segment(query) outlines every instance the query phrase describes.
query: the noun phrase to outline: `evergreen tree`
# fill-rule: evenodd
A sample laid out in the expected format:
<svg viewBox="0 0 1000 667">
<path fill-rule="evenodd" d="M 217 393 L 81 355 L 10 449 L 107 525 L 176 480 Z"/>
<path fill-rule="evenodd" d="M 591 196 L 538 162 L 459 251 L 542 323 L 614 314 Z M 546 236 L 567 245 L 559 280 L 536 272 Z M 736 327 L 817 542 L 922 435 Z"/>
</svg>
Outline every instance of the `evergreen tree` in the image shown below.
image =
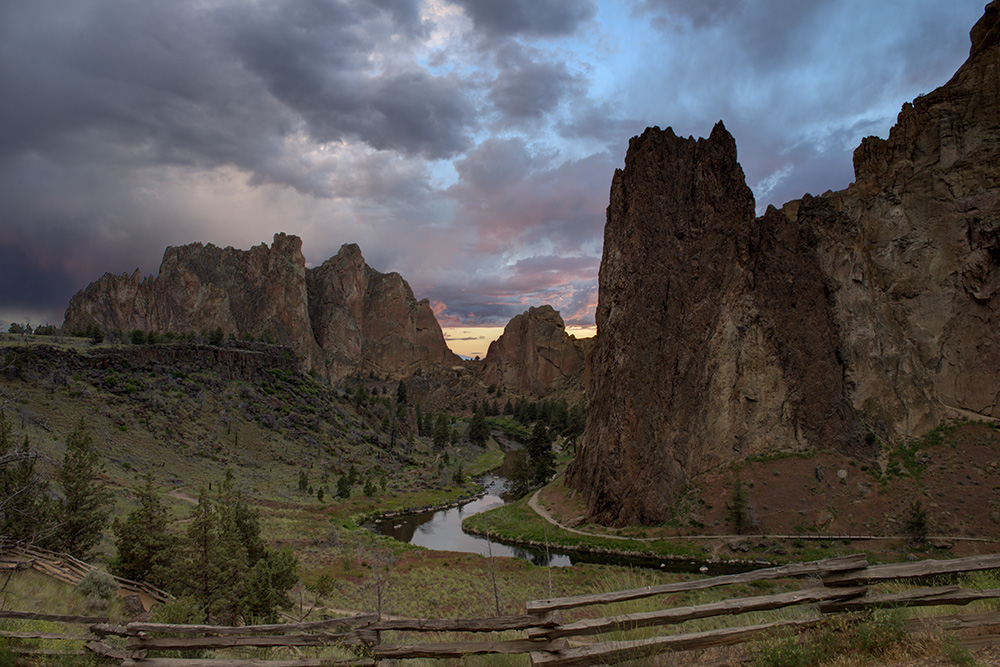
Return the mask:
<svg viewBox="0 0 1000 667">
<path fill-rule="evenodd" d="M 406 405 L 407 401 L 407 390 L 406 385 L 403 380 L 400 380 L 397 386 L 396 399 L 397 404 Z"/>
<path fill-rule="evenodd" d="M 65 455 L 57 476 L 65 496 L 57 509 L 56 543 L 59 549 L 82 559 L 88 557 L 101 540 L 112 510 L 113 496 L 101 480 L 104 469 L 85 421 L 83 417 L 67 438 Z"/>
<path fill-rule="evenodd" d="M 542 421 L 537 421 L 534 426 L 531 437 L 526 448 L 528 455 L 532 481 L 534 485 L 541 485 L 547 482 L 555 470 L 555 459 L 552 451 L 550 436 L 548 430 Z"/>
<path fill-rule="evenodd" d="M 435 448 L 442 449 L 448 444 L 450 437 L 450 429 L 447 417 L 442 413 L 438 415 L 433 431 L 433 444 Z"/>
<path fill-rule="evenodd" d="M 27 436 L 18 444 L 13 431 L 13 424 L 0 409 L 0 541 L 6 544 L 31 544 L 42 546 L 48 544 L 53 522 L 53 507 L 48 495 L 48 485 L 35 470 L 35 463 L 38 457 L 38 451 L 31 448 Z"/>
<path fill-rule="evenodd" d="M 485 444 L 489 437 L 489 426 L 486 420 L 484 408 L 480 407 L 475 413 L 469 423 L 468 432 L 468 440 L 472 443 L 481 446 Z"/>
<path fill-rule="evenodd" d="M 348 478 L 345 474 L 343 474 L 338 478 L 336 495 L 342 498 L 349 498 L 351 493 L 351 485 Z"/>
<path fill-rule="evenodd" d="M 218 606 L 219 587 L 222 581 L 221 550 L 218 532 L 218 520 L 214 504 L 207 491 L 202 488 L 187 531 L 187 539 L 182 557 L 176 569 L 174 580 L 175 589 L 184 594 L 190 595 L 196 602 L 206 623 L 211 622 L 213 612 Z"/>
<path fill-rule="evenodd" d="M 298 490 L 304 494 L 309 487 L 307 474 L 304 469 L 300 471 L 298 481 Z"/>
<path fill-rule="evenodd" d="M 142 486 L 134 488 L 133 492 L 139 504 L 124 520 L 116 518 L 112 526 L 117 553 L 112 565 L 112 571 L 119 576 L 138 581 L 145 581 L 161 587 L 169 586 L 169 569 L 174 559 L 176 539 L 169 532 L 170 517 L 156 492 L 151 473 L 145 473 Z"/>
<path fill-rule="evenodd" d="M 291 605 L 286 592 L 296 583 L 298 563 L 290 549 L 274 553 L 267 550 L 260 536 L 259 518 L 256 511 L 250 509 L 235 484 L 231 471 L 227 472 L 215 500 L 202 490 L 190 524 L 182 557 L 175 570 L 174 588 L 192 597 L 202 611 L 206 622 L 215 619 L 225 623 L 234 624 L 248 617 L 275 620 L 277 608 Z"/>
</svg>

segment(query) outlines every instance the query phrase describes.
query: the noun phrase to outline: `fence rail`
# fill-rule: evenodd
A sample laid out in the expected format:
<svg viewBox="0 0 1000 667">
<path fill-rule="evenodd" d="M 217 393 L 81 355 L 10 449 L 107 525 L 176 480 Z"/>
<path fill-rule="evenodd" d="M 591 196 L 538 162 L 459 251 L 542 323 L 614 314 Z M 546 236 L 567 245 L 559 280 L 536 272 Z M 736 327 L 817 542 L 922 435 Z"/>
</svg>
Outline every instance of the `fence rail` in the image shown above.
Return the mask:
<svg viewBox="0 0 1000 667">
<path fill-rule="evenodd" d="M 0 549 L 0 571 L 11 570 L 33 569 L 68 584 L 77 585 L 90 573 L 99 569 L 94 566 L 67 554 L 55 552 L 35 547 L 10 546 Z M 138 582 L 125 578 L 112 575 L 121 589 L 146 596 L 157 602 L 166 602 L 173 599 L 172 595 L 146 582 Z"/>
<path fill-rule="evenodd" d="M 1000 554 L 948 560 L 929 560 L 906 564 L 870 565 L 863 554 L 794 564 L 741 573 L 600 594 L 529 601 L 524 615 L 463 619 L 381 619 L 374 613 L 320 621 L 246 626 L 178 625 L 141 622 L 113 625 L 106 618 L 2 611 L 1 618 L 87 624 L 92 635 L 82 646 L 130 667 L 305 667 L 324 665 L 375 665 L 381 660 L 415 658 L 445 659 L 485 653 L 528 654 L 533 664 L 566 667 L 650 656 L 671 651 L 690 651 L 751 641 L 777 633 L 799 632 L 815 626 L 833 614 L 851 617 L 856 612 L 875 608 L 950 605 L 965 605 L 978 600 L 1000 598 L 1000 589 L 973 590 L 953 585 L 917 587 L 890 593 L 875 591 L 868 585 L 888 581 L 908 582 L 941 575 L 1000 569 Z M 725 586 L 805 576 L 815 581 L 800 590 L 685 606 L 665 605 L 653 611 L 563 621 L 564 611 Z M 622 641 L 603 640 L 600 635 L 683 624 L 687 621 L 794 607 L 808 605 L 807 617 L 695 632 L 683 632 Z M 222 651 L 249 647 L 285 647 L 294 652 L 304 647 L 337 647 L 342 657 L 271 659 L 157 657 L 156 652 Z M 951 631 L 1000 625 L 1000 611 L 913 619 L 907 622 L 912 632 L 933 629 Z M 463 634 L 522 632 L 522 636 L 425 642 L 393 641 L 407 633 L 452 633 Z M 81 640 L 52 633 L 5 633 L 1 636 Z M 976 642 L 1000 642 L 1000 634 L 975 637 Z"/>
</svg>

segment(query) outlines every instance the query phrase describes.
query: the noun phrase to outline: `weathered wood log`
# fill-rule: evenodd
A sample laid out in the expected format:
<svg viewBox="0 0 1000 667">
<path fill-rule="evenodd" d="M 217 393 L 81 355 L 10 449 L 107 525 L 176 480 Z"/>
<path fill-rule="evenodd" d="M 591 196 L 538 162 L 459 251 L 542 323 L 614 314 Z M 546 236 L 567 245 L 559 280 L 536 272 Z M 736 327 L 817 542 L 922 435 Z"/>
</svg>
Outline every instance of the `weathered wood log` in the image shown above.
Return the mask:
<svg viewBox="0 0 1000 667">
<path fill-rule="evenodd" d="M 33 564 L 33 559 L 29 559 L 25 560 L 0 560 L 0 570 L 13 570 L 17 571 L 31 568 Z"/>
<path fill-rule="evenodd" d="M 565 640 L 558 640 L 554 642 L 522 639 L 514 640 L 487 642 L 463 642 L 398 645 L 381 645 L 373 648 L 373 655 L 377 659 L 436 658 L 457 658 L 473 654 L 515 654 L 542 651 L 559 651 L 564 649 L 566 645 Z"/>
<path fill-rule="evenodd" d="M 954 630 L 972 629 L 982 627 L 1000 625 L 1000 612 L 986 612 L 984 613 L 931 617 L 913 618 L 906 621 L 908 627 L 911 631 Z"/>
<path fill-rule="evenodd" d="M 98 623 L 104 623 L 108 621 L 107 617 L 76 616 L 17 611 L 0 611 L 0 618 L 5 618 L 35 620 L 52 621 L 56 622 L 89 624 Z"/>
<path fill-rule="evenodd" d="M 32 567 L 35 570 L 69 584 L 73 585 L 77 585 L 81 579 L 73 578 L 68 574 L 40 560 L 35 560 Z"/>
<path fill-rule="evenodd" d="M 67 636 L 63 634 L 46 632 L 38 632 L 28 631 L 24 632 L 16 631 L 0 631 L 0 637 L 22 639 L 45 639 L 71 641 L 81 641 L 82 637 L 77 637 Z"/>
<path fill-rule="evenodd" d="M 126 643 L 126 648 L 130 650 L 168 650 L 189 651 L 209 649 L 244 647 L 331 646 L 355 646 L 372 644 L 375 640 L 374 632 L 362 630 L 345 633 L 325 633 L 290 635 L 261 635 L 206 637 L 191 637 L 129 638 Z"/>
<path fill-rule="evenodd" d="M 856 571 L 832 572 L 823 576 L 823 585 L 834 586 L 854 586 L 874 582 L 901 579 L 921 578 L 939 575 L 969 572 L 1000 568 L 1000 553 L 947 560 L 937 560 L 931 559 L 910 563 L 874 565 Z"/>
<path fill-rule="evenodd" d="M 129 659 L 122 662 L 122 667 L 371 667 L 375 666 L 375 661 L 370 659 L 347 659 L 339 660 L 327 658 L 280 660 L 250 659 L 200 659 L 196 661 L 186 658 L 146 658 L 139 661 Z"/>
<path fill-rule="evenodd" d="M 480 619 L 411 619 L 382 621 L 366 627 L 374 631 L 428 631 L 451 632 L 491 632 L 556 626 L 557 622 L 552 613 L 540 616 L 528 615 L 504 616 Z"/>
<path fill-rule="evenodd" d="M 147 633 L 129 627 L 124 625 L 105 623 L 96 623 L 89 628 L 92 633 L 101 637 L 112 635 L 122 637 L 138 637 L 143 638 L 148 637 Z"/>
<path fill-rule="evenodd" d="M 84 644 L 85 648 L 100 655 L 116 660 L 124 660 L 139 657 L 134 655 L 132 651 L 125 651 L 117 649 L 95 640 L 91 640 Z"/>
<path fill-rule="evenodd" d="M 1000 598 L 1000 589 L 978 591 L 952 586 L 914 589 L 896 593 L 879 595 L 845 601 L 822 603 L 819 610 L 824 613 L 835 613 L 849 611 L 856 611 L 875 608 L 951 605 L 964 605 L 977 600 Z"/>
<path fill-rule="evenodd" d="M 377 620 L 377 614 L 371 613 L 346 617 L 298 623 L 243 626 L 184 625 L 180 624 L 144 623 L 129 623 L 127 627 L 132 631 L 139 631 L 153 633 L 168 633 L 174 635 L 189 635 L 210 634 L 223 636 L 230 635 L 244 635 L 289 632 L 301 632 L 351 626 L 364 626 Z"/>
<path fill-rule="evenodd" d="M 537 653 L 532 655 L 532 664 L 563 667 L 584 666 L 641 658 L 669 651 L 688 651 L 740 643 L 785 629 L 801 630 L 816 625 L 821 619 L 782 621 L 760 625 L 658 637 L 648 639 L 620 642 L 603 642 L 575 648 L 565 649 L 557 653 Z"/>
<path fill-rule="evenodd" d="M 755 581 L 826 573 L 838 571 L 864 569 L 867 565 L 867 557 L 861 554 L 802 563 L 797 563 L 738 574 L 726 575 L 703 579 L 593 595 L 579 596 L 530 601 L 525 605 L 529 613 L 537 613 L 560 609 L 569 609 L 587 605 L 604 604 L 644 598 L 662 594 L 706 589 L 721 586 Z"/>
<path fill-rule="evenodd" d="M 732 599 L 699 605 L 673 608 L 651 612 L 628 614 L 605 618 L 587 619 L 553 628 L 539 628 L 528 630 L 528 638 L 551 638 L 589 635 L 661 625 L 675 624 L 695 619 L 726 615 L 735 615 L 749 612 L 769 610 L 801 604 L 809 604 L 833 599 L 842 600 L 864 595 L 868 588 L 862 587 L 836 589 L 816 588 L 758 597 Z"/>
</svg>

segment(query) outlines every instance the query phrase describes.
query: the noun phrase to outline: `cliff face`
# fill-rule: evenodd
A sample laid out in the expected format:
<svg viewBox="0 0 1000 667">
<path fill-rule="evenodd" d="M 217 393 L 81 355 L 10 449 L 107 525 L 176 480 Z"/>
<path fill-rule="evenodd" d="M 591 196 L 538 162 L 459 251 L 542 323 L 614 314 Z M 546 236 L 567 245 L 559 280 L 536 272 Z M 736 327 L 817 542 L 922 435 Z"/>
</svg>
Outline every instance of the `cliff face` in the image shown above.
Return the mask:
<svg viewBox="0 0 1000 667">
<path fill-rule="evenodd" d="M 974 29 L 970 59 L 946 86 L 905 106 L 887 141 L 868 137 L 855 152 L 856 182 L 845 191 L 794 201 L 755 220 L 753 199 L 736 158 L 736 144 L 720 122 L 707 140 L 681 139 L 655 128 L 630 141 L 625 168 L 613 176 L 599 283 L 598 342 L 592 360 L 588 423 L 578 456 L 568 474 L 569 483 L 585 495 L 591 518 L 606 523 L 663 522 L 691 477 L 714 466 L 773 451 L 831 448 L 871 457 L 880 438 L 889 441 L 924 433 L 950 411 L 1000 418 L 1000 187 L 995 166 L 1000 163 L 1000 88 L 997 1 Z"/>
<path fill-rule="evenodd" d="M 73 297 L 67 309 L 63 329 L 80 330 L 93 323 L 105 328 L 127 331 L 134 329 L 181 332 L 221 329 L 227 334 L 260 336 L 266 333 L 295 351 L 301 367 L 334 379 L 358 371 L 403 377 L 427 365 L 458 361 L 446 346 L 440 329 L 426 301 L 417 302 L 405 281 L 397 274 L 381 274 L 367 266 L 357 245 L 344 245 L 338 255 L 315 269 L 306 269 L 299 237 L 277 234 L 270 248 L 263 244 L 246 251 L 199 244 L 167 248 L 157 277 L 140 278 L 138 270 L 130 276 L 106 274 Z"/>
<path fill-rule="evenodd" d="M 494 384 L 505 390 L 528 395 L 540 396 L 582 378 L 585 362 L 586 344 L 566 332 L 564 323 L 558 312 L 548 305 L 530 308 L 526 312 L 516 316 L 507 324 L 502 335 L 490 345 L 482 366 L 482 378 L 488 384 Z"/>
</svg>

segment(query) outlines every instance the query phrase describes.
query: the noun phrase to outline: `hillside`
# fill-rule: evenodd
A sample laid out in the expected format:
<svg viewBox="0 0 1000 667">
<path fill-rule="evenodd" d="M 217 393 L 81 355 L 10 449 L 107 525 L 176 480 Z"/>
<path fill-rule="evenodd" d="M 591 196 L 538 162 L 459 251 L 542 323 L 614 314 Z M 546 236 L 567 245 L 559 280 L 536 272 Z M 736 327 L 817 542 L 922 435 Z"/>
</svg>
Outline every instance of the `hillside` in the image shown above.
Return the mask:
<svg viewBox="0 0 1000 667">
<path fill-rule="evenodd" d="M 293 353 L 284 347 L 257 343 L 220 346 L 185 344 L 147 345 L 94 345 L 85 339 L 7 336 L 0 343 L 0 406 L 44 456 L 42 468 L 50 476 L 65 447 L 63 440 L 83 416 L 107 467 L 107 481 L 124 498 L 143 472 L 149 470 L 183 515 L 200 488 L 219 481 L 229 469 L 252 500 L 274 518 L 301 511 L 300 519 L 313 522 L 328 513 L 341 517 L 442 502 L 475 491 L 472 482 L 455 483 L 455 470 L 460 466 L 470 474 L 498 463 L 497 453 L 460 442 L 448 449 L 447 463 L 426 438 L 416 436 L 416 402 L 423 394 L 415 385 L 411 404 L 396 409 L 397 381 L 353 378 L 337 388 L 297 371 Z M 355 480 L 349 500 L 335 497 L 338 479 L 352 472 Z M 305 473 L 310 491 L 299 491 L 300 474 Z M 465 422 L 458 421 L 453 428 L 463 431 Z M 287 527 L 271 537 L 287 536 Z M 125 512 L 127 500 L 115 509 Z"/>
</svg>

